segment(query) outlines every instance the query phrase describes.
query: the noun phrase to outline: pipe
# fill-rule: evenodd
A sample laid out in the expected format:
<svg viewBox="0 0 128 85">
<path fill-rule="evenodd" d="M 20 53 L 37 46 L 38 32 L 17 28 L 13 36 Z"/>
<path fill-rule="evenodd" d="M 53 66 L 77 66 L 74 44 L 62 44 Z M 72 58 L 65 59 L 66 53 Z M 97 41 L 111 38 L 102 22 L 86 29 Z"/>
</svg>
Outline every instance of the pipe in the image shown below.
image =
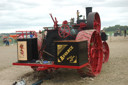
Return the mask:
<svg viewBox="0 0 128 85">
<path fill-rule="evenodd" d="M 89 13 L 92 12 L 92 7 L 86 7 L 86 20 L 87 18 Z"/>
</svg>

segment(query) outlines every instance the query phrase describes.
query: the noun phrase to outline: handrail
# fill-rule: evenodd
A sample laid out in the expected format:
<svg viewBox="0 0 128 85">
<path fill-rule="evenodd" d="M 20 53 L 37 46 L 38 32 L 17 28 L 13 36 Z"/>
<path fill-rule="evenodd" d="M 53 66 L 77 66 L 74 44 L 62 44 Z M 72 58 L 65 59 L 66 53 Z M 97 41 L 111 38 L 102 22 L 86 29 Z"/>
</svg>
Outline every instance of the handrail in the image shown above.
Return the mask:
<svg viewBox="0 0 128 85">
<path fill-rule="evenodd" d="M 29 38 L 27 36 L 31 34 L 32 33 L 35 37 L 36 38 L 37 38 L 37 34 L 36 31 L 16 31 L 16 33 L 17 37 L 21 36 L 24 40 L 24 35 L 26 35 L 26 38 Z"/>
</svg>

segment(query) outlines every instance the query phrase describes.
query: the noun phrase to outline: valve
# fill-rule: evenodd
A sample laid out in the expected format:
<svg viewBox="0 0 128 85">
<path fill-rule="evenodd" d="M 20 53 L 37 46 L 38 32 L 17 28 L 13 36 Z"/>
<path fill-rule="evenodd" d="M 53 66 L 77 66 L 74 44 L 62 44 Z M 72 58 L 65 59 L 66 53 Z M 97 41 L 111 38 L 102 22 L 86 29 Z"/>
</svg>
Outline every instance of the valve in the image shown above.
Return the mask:
<svg viewBox="0 0 128 85">
<path fill-rule="evenodd" d="M 61 27 L 59 28 L 58 33 L 61 38 L 65 38 L 69 36 L 70 34 L 70 29 L 68 25 L 67 26 L 68 22 L 66 21 L 67 20 L 63 21 L 63 23 Z"/>
</svg>

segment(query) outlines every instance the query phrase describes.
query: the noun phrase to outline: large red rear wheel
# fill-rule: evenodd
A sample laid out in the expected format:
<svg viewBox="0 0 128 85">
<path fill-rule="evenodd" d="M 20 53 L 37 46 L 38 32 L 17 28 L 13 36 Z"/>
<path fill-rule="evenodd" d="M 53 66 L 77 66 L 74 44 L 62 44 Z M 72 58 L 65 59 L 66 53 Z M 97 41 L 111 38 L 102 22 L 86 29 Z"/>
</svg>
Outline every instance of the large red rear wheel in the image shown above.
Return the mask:
<svg viewBox="0 0 128 85">
<path fill-rule="evenodd" d="M 103 59 L 103 55 L 102 44 L 101 38 L 98 32 L 93 30 L 86 30 L 84 31 L 80 31 L 77 36 L 76 39 L 77 40 L 87 40 L 88 42 L 88 59 L 89 65 L 87 67 L 83 67 L 83 68 L 78 70 L 78 72 L 79 72 L 81 76 L 87 75 L 90 76 L 94 76 L 98 75 L 101 71 Z M 86 55 L 85 57 L 87 57 Z"/>
<path fill-rule="evenodd" d="M 109 47 L 107 43 L 108 42 L 103 42 L 103 63 L 104 63 L 108 62 L 109 56 Z"/>
</svg>

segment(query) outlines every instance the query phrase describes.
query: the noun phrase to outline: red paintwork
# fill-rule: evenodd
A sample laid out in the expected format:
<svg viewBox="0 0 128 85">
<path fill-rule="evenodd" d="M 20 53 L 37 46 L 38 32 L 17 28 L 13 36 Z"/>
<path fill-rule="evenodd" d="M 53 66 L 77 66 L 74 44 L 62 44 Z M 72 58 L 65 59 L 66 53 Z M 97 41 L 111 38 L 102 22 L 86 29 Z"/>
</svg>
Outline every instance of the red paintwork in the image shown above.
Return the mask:
<svg viewBox="0 0 128 85">
<path fill-rule="evenodd" d="M 109 47 L 107 43 L 107 42 L 104 41 L 103 44 L 103 63 L 104 63 L 108 62 L 109 56 Z"/>
<path fill-rule="evenodd" d="M 101 25 L 100 17 L 98 13 L 96 13 L 94 17 L 94 21 L 93 25 L 94 23 L 94 28 L 92 29 L 96 29 L 96 31 L 100 33 Z"/>
<path fill-rule="evenodd" d="M 94 30 L 83 30 L 85 31 L 80 31 L 77 36 L 76 39 L 77 40 L 87 40 L 88 42 L 88 56 L 89 66 L 88 66 L 90 71 L 89 72 L 89 76 L 94 76 L 98 75 L 101 71 L 103 57 L 102 46 L 102 42 L 100 36 L 98 32 Z"/>
<path fill-rule="evenodd" d="M 61 38 L 65 38 L 69 36 L 70 34 L 70 29 L 68 25 L 64 24 L 59 28 L 58 33 Z M 62 22 L 65 23 L 66 23 L 66 21 Z M 62 30 L 62 28 L 63 28 L 63 29 Z"/>
<path fill-rule="evenodd" d="M 68 24 L 67 20 L 66 20 L 62 22 L 64 23 L 62 24 Z"/>
<path fill-rule="evenodd" d="M 35 70 L 37 71 L 41 71 L 49 69 L 48 67 L 39 67 Z"/>
<path fill-rule="evenodd" d="M 58 22 L 56 16 L 54 21 L 54 19 L 53 18 L 51 13 L 50 15 L 54 23 L 54 29 L 58 29 Z"/>
<path fill-rule="evenodd" d="M 52 68 L 65 68 L 76 69 L 80 69 L 88 65 L 88 63 L 86 63 L 80 66 L 74 66 L 62 65 L 58 65 L 52 64 L 53 65 L 43 64 L 29 63 L 13 63 L 13 65 L 27 66 L 41 67 L 47 67 L 47 69 Z"/>
<path fill-rule="evenodd" d="M 81 22 L 80 25 L 79 30 L 82 30 L 83 28 L 87 27 L 87 24 L 83 22 Z"/>
</svg>

